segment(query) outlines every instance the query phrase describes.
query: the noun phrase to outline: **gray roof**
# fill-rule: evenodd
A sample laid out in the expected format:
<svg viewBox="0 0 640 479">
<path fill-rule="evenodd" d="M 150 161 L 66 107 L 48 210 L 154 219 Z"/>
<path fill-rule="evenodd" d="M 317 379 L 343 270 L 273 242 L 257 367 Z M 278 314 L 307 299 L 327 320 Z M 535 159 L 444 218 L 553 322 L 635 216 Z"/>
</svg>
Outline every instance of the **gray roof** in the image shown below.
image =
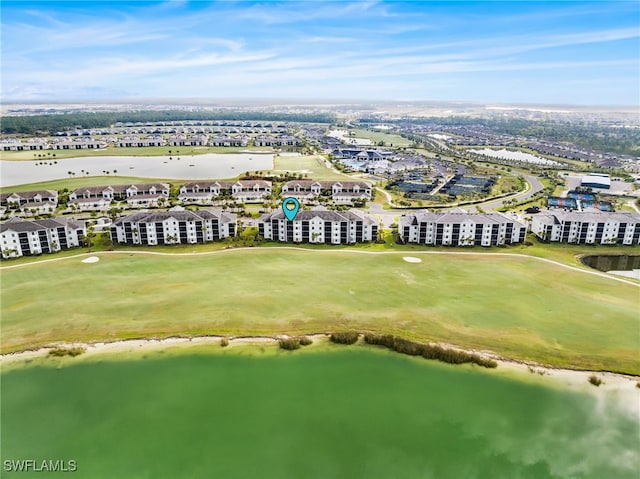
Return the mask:
<svg viewBox="0 0 640 479">
<path fill-rule="evenodd" d="M 335 222 L 358 221 L 362 221 L 367 224 L 376 225 L 379 223 L 368 215 L 363 214 L 359 214 L 352 210 L 346 211 L 334 211 L 321 208 L 315 208 L 311 210 L 300 210 L 293 221 L 309 221 L 315 218 L 319 218 L 325 221 Z M 268 222 L 273 219 L 278 220 L 284 220 L 285 216 L 283 210 L 280 210 L 264 215 L 257 221 L 262 222 Z"/>
<path fill-rule="evenodd" d="M 88 191 L 92 194 L 96 194 L 101 193 L 105 190 L 111 188 L 115 193 L 124 194 L 128 188 L 134 187 L 139 190 L 148 191 L 151 187 L 155 187 L 155 189 L 165 190 L 169 190 L 170 186 L 167 184 L 155 183 L 143 183 L 139 184 L 115 185 L 92 186 L 76 188 L 72 193 L 81 194 Z"/>
<path fill-rule="evenodd" d="M 184 210 L 180 211 L 169 211 L 147 212 L 142 212 L 134 213 L 118 219 L 113 224 L 117 226 L 125 222 L 132 223 L 140 223 L 138 222 L 151 223 L 162 222 L 168 219 L 173 218 L 179 221 L 200 221 L 212 219 L 218 219 L 223 222 L 235 222 L 236 216 L 230 213 L 224 213 L 220 210 L 201 210 L 195 211 Z"/>
<path fill-rule="evenodd" d="M 24 220 L 17 218 L 11 218 L 0 225 L 0 232 L 10 231 L 21 232 L 28 232 L 59 228 L 60 227 L 68 227 L 72 229 L 79 229 L 84 228 L 84 223 L 75 220 L 64 218 L 57 218 L 37 220 Z"/>
<path fill-rule="evenodd" d="M 36 191 L 18 192 L 10 193 L 6 193 L 0 194 L 0 201 L 4 202 L 7 198 L 12 197 L 19 197 L 23 199 L 31 199 L 39 194 L 43 197 L 51 197 L 58 198 L 58 192 L 54 190 L 38 190 Z"/>
<path fill-rule="evenodd" d="M 402 226 L 416 225 L 420 223 L 457 224 L 468 222 L 472 222 L 478 224 L 494 224 L 513 223 L 521 227 L 525 227 L 522 223 L 499 213 L 472 213 L 450 212 L 440 212 L 436 213 L 424 212 L 418 212 L 414 214 L 401 216 L 399 223 Z"/>
<path fill-rule="evenodd" d="M 623 223 L 640 223 L 640 214 L 638 213 L 627 211 L 612 212 L 594 211 L 582 212 L 574 211 L 570 212 L 566 211 L 555 211 L 553 212 L 547 212 L 536 215 L 536 219 L 541 220 L 547 223 L 559 223 L 567 221 L 576 222 L 588 222 L 593 223 L 613 221 Z"/>
</svg>

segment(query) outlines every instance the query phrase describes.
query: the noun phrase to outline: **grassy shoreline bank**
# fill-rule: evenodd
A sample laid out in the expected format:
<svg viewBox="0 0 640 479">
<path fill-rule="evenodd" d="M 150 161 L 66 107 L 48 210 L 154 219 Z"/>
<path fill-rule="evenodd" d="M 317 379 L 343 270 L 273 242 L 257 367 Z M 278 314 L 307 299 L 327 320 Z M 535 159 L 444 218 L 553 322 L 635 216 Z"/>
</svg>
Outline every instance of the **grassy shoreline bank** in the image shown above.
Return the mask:
<svg viewBox="0 0 640 479">
<path fill-rule="evenodd" d="M 59 343 L 40 348 L 0 354 L 0 370 L 5 371 L 34 366 L 51 366 L 62 367 L 85 361 L 121 360 L 137 360 L 146 359 L 151 354 L 161 355 L 170 354 L 216 354 L 231 351 L 240 354 L 303 354 L 307 351 L 318 352 L 337 351 L 350 348 L 357 348 L 423 359 L 428 362 L 437 362 L 451 366 L 470 367 L 475 370 L 499 371 L 503 373 L 507 370 L 520 374 L 525 373 L 567 381 L 572 384 L 579 384 L 578 380 L 588 382 L 590 376 L 597 375 L 603 379 L 602 385 L 639 389 L 640 374 L 630 374 L 607 370 L 591 370 L 560 367 L 533 361 L 521 360 L 501 356 L 489 351 L 482 351 L 461 348 L 452 344 L 431 342 L 430 346 L 438 347 L 448 350 L 476 356 L 496 363 L 496 367 L 484 367 L 471 362 L 456 363 L 418 356 L 406 353 L 366 341 L 365 336 L 371 333 L 357 332 L 358 340 L 352 344 L 336 343 L 331 340 L 332 332 L 316 332 L 305 335 L 311 342 L 311 346 L 291 351 L 279 347 L 279 342 L 287 335 L 257 336 L 229 336 L 207 335 L 200 336 L 142 337 L 122 340 L 106 341 L 97 341 L 86 343 Z M 82 353 L 77 355 L 61 355 L 51 354 L 52 350 L 73 348 L 82 349 Z"/>
<path fill-rule="evenodd" d="M 58 342 L 79 343 L 148 337 L 225 335 L 240 336 L 306 335 L 316 331 L 356 330 L 403 337 L 414 341 L 457 344 L 461 349 L 487 351 L 505 357 L 579 369 L 617 371 L 634 374 L 640 373 L 637 344 L 631 331 L 637 331 L 637 284 L 600 273 L 524 255 L 450 254 L 422 253 L 422 264 L 406 264 L 400 251 L 381 252 L 349 250 L 309 250 L 290 248 L 248 248 L 217 251 L 224 254 L 167 255 L 120 252 L 100 255 L 100 261 L 88 266 L 75 257 L 3 268 L 2 349 L 4 353 L 48 345 Z M 211 271 L 234 271 L 233 281 Z M 323 279 L 331 271 L 330 281 Z M 53 282 L 57 288 L 46 287 Z"/>
</svg>

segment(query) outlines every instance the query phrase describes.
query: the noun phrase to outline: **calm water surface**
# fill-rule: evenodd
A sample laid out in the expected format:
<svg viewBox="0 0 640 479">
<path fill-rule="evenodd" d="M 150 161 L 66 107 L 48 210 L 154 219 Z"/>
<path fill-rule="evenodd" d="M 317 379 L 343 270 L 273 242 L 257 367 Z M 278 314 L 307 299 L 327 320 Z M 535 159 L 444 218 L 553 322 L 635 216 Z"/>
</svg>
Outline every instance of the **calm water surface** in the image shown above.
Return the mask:
<svg viewBox="0 0 640 479">
<path fill-rule="evenodd" d="M 6 371 L 2 374 L 2 459 L 76 459 L 79 477 L 104 478 L 217 478 L 475 478 L 637 478 L 640 466 L 640 431 L 637 407 L 595 389 L 579 392 L 542 383 L 546 379 L 524 373 L 520 380 L 468 367 L 458 367 L 357 347 L 344 348 L 334 352 L 299 352 L 258 357 L 231 353 L 162 355 L 136 360 L 89 360 L 61 368 L 36 366 Z M 51 477 L 43 473 L 2 475 L 2 477 Z"/>
<path fill-rule="evenodd" d="M 273 154 L 248 153 L 236 154 L 205 154 L 201 155 L 173 157 L 165 156 L 108 156 L 82 157 L 57 160 L 57 164 L 52 164 L 54 160 L 48 160 L 46 165 L 36 164 L 41 161 L 0 161 L 0 186 L 10 186 L 35 182 L 86 176 L 102 176 L 106 170 L 113 176 L 113 170 L 117 170 L 117 175 L 156 178 L 187 179 L 206 179 L 234 177 L 246 171 L 269 170 L 273 168 Z M 280 153 L 284 156 L 298 154 L 294 153 Z M 76 176 L 69 176 L 68 171 L 74 172 Z"/>
<path fill-rule="evenodd" d="M 582 262 L 588 266 L 605 272 L 610 271 L 628 271 L 640 269 L 640 255 L 590 255 L 581 258 Z"/>
</svg>

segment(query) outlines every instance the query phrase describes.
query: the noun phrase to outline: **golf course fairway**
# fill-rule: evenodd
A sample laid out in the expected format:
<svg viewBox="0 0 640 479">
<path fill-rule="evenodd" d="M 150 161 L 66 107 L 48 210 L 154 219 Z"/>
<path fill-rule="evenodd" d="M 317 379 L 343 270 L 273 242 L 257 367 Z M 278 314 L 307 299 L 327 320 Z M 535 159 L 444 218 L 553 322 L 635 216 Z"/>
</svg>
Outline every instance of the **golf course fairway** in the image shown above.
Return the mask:
<svg viewBox="0 0 640 479">
<path fill-rule="evenodd" d="M 2 353 L 48 345 L 54 342 L 88 342 L 177 335 L 260 335 L 293 334 L 347 330 L 389 333 L 420 340 L 446 342 L 466 349 L 487 350 L 507 358 L 528 360 L 564 367 L 640 374 L 638 359 L 640 322 L 638 307 L 639 286 L 521 256 L 447 254 L 443 255 L 422 254 L 422 263 L 407 263 L 401 254 L 360 254 L 349 251 L 314 251 L 277 248 L 225 250 L 205 255 L 162 255 L 118 253 L 97 253 L 99 262 L 83 263 L 84 256 L 2 270 Z"/>
</svg>

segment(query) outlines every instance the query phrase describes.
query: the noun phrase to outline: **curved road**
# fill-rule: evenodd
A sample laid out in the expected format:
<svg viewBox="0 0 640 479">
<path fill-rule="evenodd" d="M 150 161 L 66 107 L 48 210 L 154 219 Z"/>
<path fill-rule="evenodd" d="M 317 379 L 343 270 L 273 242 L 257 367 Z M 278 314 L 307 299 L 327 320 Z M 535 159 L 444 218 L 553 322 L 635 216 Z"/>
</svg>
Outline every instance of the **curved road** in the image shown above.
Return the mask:
<svg viewBox="0 0 640 479">
<path fill-rule="evenodd" d="M 502 207 L 505 200 L 516 199 L 520 201 L 526 200 L 531 197 L 536 193 L 544 189 L 544 185 L 539 181 L 537 177 L 520 171 L 514 172 L 524 177 L 528 184 L 528 186 L 525 190 L 506 197 L 477 204 L 478 205 L 462 205 L 461 208 L 473 208 L 479 206 L 486 210 L 493 210 Z M 391 210 L 382 210 L 381 206 L 374 203 L 370 203 L 371 211 L 377 214 L 386 213 L 393 213 L 394 216 L 401 215 L 408 210 L 401 209 Z M 388 206 L 395 207 L 389 194 L 381 188 L 374 188 L 386 197 Z M 443 210 L 455 209 L 459 206 L 452 206 Z"/>
<path fill-rule="evenodd" d="M 514 194 L 514 195 L 495 200 L 488 201 L 477 205 L 486 210 L 499 208 L 503 206 L 503 201 L 511 199 L 516 199 L 520 201 L 526 200 L 533 196 L 536 193 L 544 189 L 544 185 L 535 176 L 516 171 L 515 173 L 524 177 L 529 186 L 525 191 Z"/>
</svg>

